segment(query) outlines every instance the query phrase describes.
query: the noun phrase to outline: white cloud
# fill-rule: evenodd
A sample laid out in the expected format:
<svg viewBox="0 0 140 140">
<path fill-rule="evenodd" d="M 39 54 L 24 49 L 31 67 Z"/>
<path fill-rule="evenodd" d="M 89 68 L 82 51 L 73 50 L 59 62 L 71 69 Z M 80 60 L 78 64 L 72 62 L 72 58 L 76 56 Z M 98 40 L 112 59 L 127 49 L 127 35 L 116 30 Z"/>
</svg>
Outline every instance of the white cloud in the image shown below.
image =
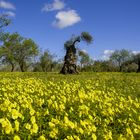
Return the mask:
<svg viewBox="0 0 140 140">
<path fill-rule="evenodd" d="M 42 11 L 46 11 L 46 12 L 50 11 L 61 10 L 65 7 L 65 3 L 59 0 L 53 0 L 55 1 L 51 4 L 45 4 L 43 8 L 42 7 Z"/>
<path fill-rule="evenodd" d="M 104 50 L 104 55 L 111 55 L 114 51 L 115 50 Z"/>
<path fill-rule="evenodd" d="M 8 12 L 3 13 L 11 17 L 15 17 L 15 13 L 10 11 L 6 11 Z"/>
<path fill-rule="evenodd" d="M 53 23 L 54 26 L 61 29 L 66 27 L 71 26 L 79 22 L 80 20 L 81 22 L 81 17 L 79 16 L 75 10 L 69 10 L 67 11 L 61 11 L 56 14 L 56 19 Z"/>
<path fill-rule="evenodd" d="M 108 60 L 110 56 L 114 51 L 115 50 L 104 50 L 102 58 L 104 60 Z"/>
<path fill-rule="evenodd" d="M 140 53 L 140 51 L 133 51 L 131 52 L 135 55 L 139 53 Z"/>
<path fill-rule="evenodd" d="M 12 3 L 4 1 L 0 1 L 0 8 L 8 9 L 12 10 L 15 10 L 16 9 L 14 5 Z"/>
</svg>

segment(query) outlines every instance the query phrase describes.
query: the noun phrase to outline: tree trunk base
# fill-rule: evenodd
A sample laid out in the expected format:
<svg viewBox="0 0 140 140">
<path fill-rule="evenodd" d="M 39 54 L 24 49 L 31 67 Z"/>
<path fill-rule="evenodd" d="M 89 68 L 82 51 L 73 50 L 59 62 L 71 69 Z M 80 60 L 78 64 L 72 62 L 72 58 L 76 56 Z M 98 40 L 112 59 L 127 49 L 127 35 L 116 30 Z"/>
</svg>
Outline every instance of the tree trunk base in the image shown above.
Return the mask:
<svg viewBox="0 0 140 140">
<path fill-rule="evenodd" d="M 62 74 L 79 74 L 79 70 L 78 72 L 76 64 L 67 64 L 65 62 L 60 72 Z"/>
<path fill-rule="evenodd" d="M 140 65 L 138 65 L 137 73 L 139 73 L 140 71 Z"/>
</svg>

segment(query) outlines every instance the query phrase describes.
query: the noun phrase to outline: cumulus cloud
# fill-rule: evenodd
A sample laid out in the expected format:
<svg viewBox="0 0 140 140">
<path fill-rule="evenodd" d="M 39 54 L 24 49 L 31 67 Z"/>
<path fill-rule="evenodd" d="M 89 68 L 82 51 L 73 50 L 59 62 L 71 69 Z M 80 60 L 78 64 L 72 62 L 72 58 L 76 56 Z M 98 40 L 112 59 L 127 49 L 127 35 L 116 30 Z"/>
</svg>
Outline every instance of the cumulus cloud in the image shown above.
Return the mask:
<svg viewBox="0 0 140 140">
<path fill-rule="evenodd" d="M 108 60 L 110 56 L 114 51 L 115 50 L 104 50 L 103 54 L 102 59 L 107 60 Z"/>
<path fill-rule="evenodd" d="M 66 11 L 61 11 L 56 14 L 56 19 L 53 23 L 53 27 L 54 26 L 60 29 L 70 26 L 71 26 L 79 22 L 80 20 L 81 22 L 81 17 L 79 16 L 75 10 L 70 10 Z"/>
<path fill-rule="evenodd" d="M 133 51 L 131 52 L 135 55 L 139 53 L 140 53 L 140 51 Z"/>
<path fill-rule="evenodd" d="M 53 0 L 55 1 L 51 4 L 45 4 L 43 8 L 42 7 L 42 11 L 46 11 L 46 12 L 50 11 L 61 10 L 65 7 L 65 3 L 59 0 Z"/>
<path fill-rule="evenodd" d="M 65 7 L 66 5 L 63 0 L 54 0 L 53 3 L 49 3 L 45 4 L 43 8 L 42 7 L 42 11 L 48 12 L 51 11 L 58 11 L 56 15 L 55 14 L 55 19 L 52 24 L 53 26 L 57 28 L 62 29 L 66 27 L 71 26 L 79 22 L 80 20 L 81 22 L 81 17 L 79 16 L 75 10 L 65 10 Z"/>
<path fill-rule="evenodd" d="M 2 0 L 1 2 L 0 0 L 0 8 L 12 10 L 15 10 L 16 9 L 14 5 L 12 3 L 8 2 Z"/>
<path fill-rule="evenodd" d="M 114 51 L 115 50 L 104 50 L 104 55 L 111 55 Z"/>
<path fill-rule="evenodd" d="M 114 51 L 115 50 L 104 50 L 102 57 L 103 60 L 108 60 L 110 56 Z M 140 53 L 140 51 L 131 51 L 135 56 L 137 54 Z"/>
<path fill-rule="evenodd" d="M 6 11 L 8 12 L 3 13 L 11 17 L 15 17 L 15 13 L 10 11 Z"/>
</svg>

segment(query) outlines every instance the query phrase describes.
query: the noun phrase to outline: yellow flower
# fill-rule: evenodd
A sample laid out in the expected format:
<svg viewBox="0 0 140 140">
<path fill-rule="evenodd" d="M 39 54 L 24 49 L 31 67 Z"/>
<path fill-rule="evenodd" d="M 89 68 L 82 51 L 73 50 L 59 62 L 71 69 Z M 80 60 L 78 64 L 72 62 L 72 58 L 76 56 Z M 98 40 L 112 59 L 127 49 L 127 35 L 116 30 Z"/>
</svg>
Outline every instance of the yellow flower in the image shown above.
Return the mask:
<svg viewBox="0 0 140 140">
<path fill-rule="evenodd" d="M 94 125 L 92 125 L 92 131 L 95 132 L 96 132 L 96 126 Z"/>
<path fill-rule="evenodd" d="M 92 137 L 93 140 L 97 140 L 97 138 L 95 134 L 93 132 Z"/>
<path fill-rule="evenodd" d="M 56 138 L 56 136 L 58 133 L 58 129 L 54 128 L 50 133 L 49 136 L 52 138 Z"/>
<path fill-rule="evenodd" d="M 25 126 L 26 129 L 30 130 L 31 129 L 31 125 L 28 123 L 26 123 Z"/>
<path fill-rule="evenodd" d="M 35 116 L 32 116 L 31 119 L 30 119 L 32 124 L 34 124 L 36 121 Z"/>
<path fill-rule="evenodd" d="M 128 139 L 122 136 L 124 135 L 121 134 L 118 139 L 119 140 L 126 140 Z"/>
<path fill-rule="evenodd" d="M 0 118 L 0 124 L 1 122 L 2 126 L 5 130 L 6 135 L 7 134 L 11 134 L 9 133 L 13 132 L 13 130 L 12 126 L 10 122 L 6 117 L 6 119 L 2 118 L 1 120 Z"/>
<path fill-rule="evenodd" d="M 126 131 L 128 135 L 131 135 L 132 133 L 131 129 L 129 127 L 125 129 L 127 130 Z"/>
<path fill-rule="evenodd" d="M 30 114 L 32 117 L 35 113 L 35 110 L 31 108 L 30 110 Z"/>
<path fill-rule="evenodd" d="M 8 124 L 8 123 L 3 117 L 2 119 L 1 117 L 0 122 L 2 125 L 2 127 L 6 127 Z"/>
<path fill-rule="evenodd" d="M 9 125 L 5 127 L 5 133 L 7 134 L 11 134 L 9 133 L 13 132 L 13 129 L 11 125 Z"/>
<path fill-rule="evenodd" d="M 31 130 L 31 135 L 33 133 L 37 133 L 38 131 L 38 126 L 35 122 L 35 124 L 33 124 L 33 128 Z"/>
<path fill-rule="evenodd" d="M 11 110 L 12 116 L 13 119 L 17 119 L 19 116 L 19 112 L 15 109 L 13 109 Z"/>
<path fill-rule="evenodd" d="M 66 117 L 65 115 L 64 120 L 67 125 L 69 122 L 69 120 L 67 116 Z"/>
<path fill-rule="evenodd" d="M 139 129 L 135 128 L 134 131 L 135 134 L 139 134 L 140 133 Z"/>
<path fill-rule="evenodd" d="M 78 136 L 74 135 L 74 140 L 80 140 L 80 138 Z"/>
<path fill-rule="evenodd" d="M 46 140 L 46 139 L 43 135 L 41 136 L 36 140 Z"/>
<path fill-rule="evenodd" d="M 71 136 L 66 136 L 68 137 L 63 140 L 73 140 L 75 139 Z"/>
<path fill-rule="evenodd" d="M 59 105 L 60 111 L 63 111 L 65 108 L 64 104 L 61 104 Z"/>
<path fill-rule="evenodd" d="M 81 128 L 79 128 L 78 132 L 79 130 L 79 133 L 83 134 L 84 132 L 85 131 Z"/>
<path fill-rule="evenodd" d="M 49 122 L 49 126 L 52 128 L 55 127 L 55 124 L 51 122 Z"/>
<path fill-rule="evenodd" d="M 18 131 L 19 131 L 19 123 L 16 119 L 15 121 L 15 130 Z"/>
<path fill-rule="evenodd" d="M 14 140 L 20 140 L 20 137 L 17 135 L 15 135 L 14 138 Z"/>
<path fill-rule="evenodd" d="M 44 114 L 44 116 L 49 115 L 49 110 L 47 109 Z"/>
</svg>

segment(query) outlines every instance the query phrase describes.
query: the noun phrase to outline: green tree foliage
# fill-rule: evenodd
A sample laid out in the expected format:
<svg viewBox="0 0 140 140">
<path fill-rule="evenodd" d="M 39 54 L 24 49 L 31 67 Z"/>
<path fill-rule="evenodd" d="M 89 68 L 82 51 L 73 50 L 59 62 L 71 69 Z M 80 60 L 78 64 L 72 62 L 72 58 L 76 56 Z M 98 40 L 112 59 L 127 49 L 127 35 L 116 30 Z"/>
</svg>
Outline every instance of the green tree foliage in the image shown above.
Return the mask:
<svg viewBox="0 0 140 140">
<path fill-rule="evenodd" d="M 119 67 L 119 71 L 122 71 L 122 64 L 126 61 L 130 59 L 131 59 L 131 52 L 127 50 L 123 49 L 121 50 L 117 50 L 113 53 L 112 54 L 110 57 L 110 59 L 113 63 Z"/>
<path fill-rule="evenodd" d="M 16 58 L 15 58 L 19 65 L 22 72 L 27 71 L 27 68 L 32 64 L 33 64 L 32 62 L 35 56 L 37 56 L 39 52 L 37 44 L 31 39 L 23 39 L 23 40 L 20 45 L 21 46 L 17 47 L 16 56 Z"/>
<path fill-rule="evenodd" d="M 79 61 L 82 69 L 82 67 L 83 67 L 91 64 L 91 60 L 89 54 L 88 53 L 81 50 L 80 49 L 78 53 L 79 55 Z"/>
<path fill-rule="evenodd" d="M 92 43 L 93 39 L 93 37 L 87 32 L 82 32 L 81 35 L 81 39 L 86 42 L 88 43 Z"/>
<path fill-rule="evenodd" d="M 117 71 L 117 68 L 113 65 L 111 61 L 107 61 L 103 60 L 105 61 L 101 60 L 97 60 L 93 62 L 95 63 L 92 65 L 92 71 L 97 72 L 112 72 Z"/>
<path fill-rule="evenodd" d="M 54 60 L 53 62 L 54 56 L 55 55 L 52 55 L 48 50 L 44 52 L 44 53 L 40 58 L 40 65 L 43 71 L 44 72 L 48 71 L 52 71 L 54 64 Z"/>
<path fill-rule="evenodd" d="M 131 61 L 131 63 L 127 63 L 127 65 L 125 62 L 122 70 L 124 72 L 137 72 L 138 66 L 135 62 Z"/>
<path fill-rule="evenodd" d="M 4 35 L 2 39 L 3 44 L 0 48 L 0 56 L 3 62 L 11 65 L 11 71 L 13 71 L 16 64 L 18 64 L 22 72 L 26 71 L 27 69 L 30 65 L 34 56 L 38 55 L 38 47 L 35 42 L 31 39 L 26 39 L 22 37 L 17 33 L 10 34 L 8 33 Z"/>
<path fill-rule="evenodd" d="M 16 33 L 12 34 L 6 33 L 2 38 L 3 45 L 0 47 L 0 58 L 1 58 L 3 63 L 5 64 L 6 63 L 11 65 L 11 71 L 13 71 L 15 67 L 16 63 L 17 52 L 17 48 L 21 45 L 20 42 L 21 42 L 23 38 L 18 34 Z"/>
<path fill-rule="evenodd" d="M 140 72 L 140 53 L 139 53 L 135 55 L 134 56 L 133 60 L 138 66 L 137 72 Z"/>
<path fill-rule="evenodd" d="M 56 55 L 52 54 L 47 50 L 42 54 L 41 55 L 38 62 L 35 64 L 34 69 L 33 71 L 48 72 L 59 71 L 61 66 L 61 62 L 60 64 L 59 61 L 54 60 L 55 56 Z"/>
</svg>

